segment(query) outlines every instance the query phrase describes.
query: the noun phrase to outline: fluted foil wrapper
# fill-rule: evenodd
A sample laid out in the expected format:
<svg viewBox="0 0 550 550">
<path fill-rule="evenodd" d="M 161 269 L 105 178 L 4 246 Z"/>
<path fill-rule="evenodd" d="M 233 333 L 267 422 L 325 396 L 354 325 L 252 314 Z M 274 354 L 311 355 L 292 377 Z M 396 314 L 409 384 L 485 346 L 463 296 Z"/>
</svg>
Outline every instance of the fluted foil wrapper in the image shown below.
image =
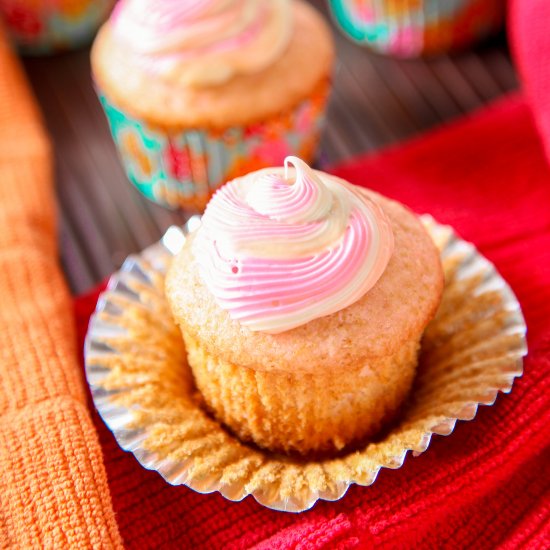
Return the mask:
<svg viewBox="0 0 550 550">
<path fill-rule="evenodd" d="M 426 451 L 434 434 L 449 435 L 458 420 L 473 420 L 479 405 L 493 405 L 499 391 L 506 393 L 511 390 L 515 378 L 521 375 L 523 358 L 527 351 L 525 335 L 526 327 L 519 303 L 510 288 L 491 263 L 480 254 L 473 245 L 460 239 L 450 227 L 437 224 L 432 218 L 423 215 L 422 220 L 440 251 L 446 282 L 441 307 L 424 334 L 418 372 L 413 389 L 399 419 L 383 438 L 343 456 L 318 460 L 294 459 L 245 445 L 228 432 L 202 409 L 186 360 L 185 348 L 179 331 L 172 318 L 164 292 L 164 278 L 172 257 L 181 249 L 187 234 L 201 222 L 194 216 L 184 228 L 171 227 L 160 242 L 127 259 L 119 271 L 111 277 L 107 290 L 102 293 L 90 323 L 85 345 L 85 368 L 95 406 L 123 449 L 131 452 L 145 468 L 158 471 L 171 485 L 185 485 L 201 493 L 219 492 L 228 499 L 238 501 L 251 494 L 260 504 L 275 510 L 297 512 L 309 509 L 320 499 L 334 501 L 342 498 L 352 483 L 367 486 L 373 484 L 381 468 L 400 468 L 410 450 L 414 455 Z"/>
</svg>

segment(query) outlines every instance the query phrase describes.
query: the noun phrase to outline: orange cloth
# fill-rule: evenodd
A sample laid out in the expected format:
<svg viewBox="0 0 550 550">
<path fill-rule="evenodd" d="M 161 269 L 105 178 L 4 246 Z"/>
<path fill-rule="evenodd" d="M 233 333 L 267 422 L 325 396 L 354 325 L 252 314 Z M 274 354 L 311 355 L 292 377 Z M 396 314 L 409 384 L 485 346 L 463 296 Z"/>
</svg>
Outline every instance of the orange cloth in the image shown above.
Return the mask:
<svg viewBox="0 0 550 550">
<path fill-rule="evenodd" d="M 49 142 L 21 69 L 0 28 L 0 539 L 0 547 L 36 548 L 41 547 L 123 547 L 114 516 L 100 446 L 86 406 L 83 382 L 78 362 L 71 299 L 58 265 L 51 154 Z"/>
</svg>

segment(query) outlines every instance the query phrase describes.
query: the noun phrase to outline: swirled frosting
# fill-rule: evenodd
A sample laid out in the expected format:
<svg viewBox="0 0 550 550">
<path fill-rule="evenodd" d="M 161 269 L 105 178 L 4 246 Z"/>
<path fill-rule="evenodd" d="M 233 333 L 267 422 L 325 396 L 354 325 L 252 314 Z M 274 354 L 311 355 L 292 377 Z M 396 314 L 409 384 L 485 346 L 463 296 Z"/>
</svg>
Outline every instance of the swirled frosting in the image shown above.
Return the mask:
<svg viewBox="0 0 550 550">
<path fill-rule="evenodd" d="M 343 309 L 360 299 L 378 280 L 384 271 L 392 254 L 394 243 L 391 225 L 383 211 L 358 188 L 324 173 L 315 171 L 297 157 L 286 157 L 284 168 L 264 169 L 231 181 L 218 190 L 208 205 L 194 239 L 192 249 L 201 277 L 221 308 L 227 310 L 231 318 L 252 330 L 273 333 L 282 332 Z"/>
<path fill-rule="evenodd" d="M 180 0 L 120 0 L 111 18 L 115 38 L 124 42 L 143 68 L 159 73 L 162 77 L 187 85 L 201 86 L 219 84 L 238 74 L 247 74 L 262 70 L 279 57 L 289 42 L 292 24 L 290 0 L 196 0 L 192 2 Z"/>
</svg>

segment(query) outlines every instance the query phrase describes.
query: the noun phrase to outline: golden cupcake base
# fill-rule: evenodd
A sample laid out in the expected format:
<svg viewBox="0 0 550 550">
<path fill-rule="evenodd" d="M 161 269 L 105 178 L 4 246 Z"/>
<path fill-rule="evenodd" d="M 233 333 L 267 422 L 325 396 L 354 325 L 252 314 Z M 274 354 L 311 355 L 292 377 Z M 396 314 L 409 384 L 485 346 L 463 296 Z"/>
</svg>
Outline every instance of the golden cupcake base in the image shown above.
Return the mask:
<svg viewBox="0 0 550 550">
<path fill-rule="evenodd" d="M 171 485 L 184 484 L 201 493 L 218 491 L 230 500 L 240 500 L 251 494 L 260 504 L 275 510 L 298 512 L 311 508 L 318 499 L 339 500 L 352 484 L 371 485 L 381 468 L 400 468 L 408 451 L 418 454 L 426 450 L 433 434 L 448 435 L 453 431 L 456 421 L 473 419 L 480 404 L 491 405 L 500 391 L 509 393 L 515 378 L 522 374 L 522 358 L 526 354 L 525 323 L 517 299 L 491 263 L 470 244 L 458 238 L 449 226 L 441 226 L 425 215 L 422 219 L 440 251 L 446 280 L 441 307 L 424 334 L 419 367 L 412 391 L 397 420 L 383 437 L 341 456 L 314 460 L 307 460 L 278 455 L 243 443 L 225 429 L 203 409 L 187 364 L 185 349 L 179 330 L 173 321 L 164 292 L 164 277 L 172 257 L 181 247 L 188 232 L 199 223 L 198 218 L 192 218 L 185 228 L 170 228 L 161 241 L 136 256 L 130 256 L 119 271 L 113 275 L 91 319 L 85 346 L 85 367 L 95 406 L 123 449 L 132 452 L 145 468 L 158 471 Z"/>
</svg>

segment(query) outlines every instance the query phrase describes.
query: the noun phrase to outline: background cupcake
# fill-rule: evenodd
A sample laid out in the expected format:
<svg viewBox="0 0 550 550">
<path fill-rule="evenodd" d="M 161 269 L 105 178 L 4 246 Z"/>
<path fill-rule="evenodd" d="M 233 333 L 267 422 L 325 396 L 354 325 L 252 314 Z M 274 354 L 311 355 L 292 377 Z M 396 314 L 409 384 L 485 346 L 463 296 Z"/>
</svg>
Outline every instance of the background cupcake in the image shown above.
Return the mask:
<svg viewBox="0 0 550 550">
<path fill-rule="evenodd" d="M 214 189 L 225 181 L 254 169 L 281 163 L 286 155 L 294 153 L 311 160 L 315 153 L 328 92 L 333 55 L 333 46 L 329 29 L 314 9 L 302 2 L 287 0 L 207 0 L 191 3 L 172 0 L 121 0 L 110 20 L 100 31 L 92 52 L 92 67 L 99 95 L 129 178 L 148 197 L 164 205 L 203 208 Z"/>
<path fill-rule="evenodd" d="M 436 54 L 465 46 L 499 28 L 503 21 L 505 2 L 501 0 L 329 0 L 330 8 L 335 19 L 341 28 L 350 38 L 384 53 L 406 57 L 424 54 Z"/>
<path fill-rule="evenodd" d="M 114 4 L 114 0 L 0 0 L 0 12 L 13 39 L 23 53 L 32 54 L 44 54 L 74 48 L 90 42 L 101 23 L 106 19 Z"/>
</svg>

